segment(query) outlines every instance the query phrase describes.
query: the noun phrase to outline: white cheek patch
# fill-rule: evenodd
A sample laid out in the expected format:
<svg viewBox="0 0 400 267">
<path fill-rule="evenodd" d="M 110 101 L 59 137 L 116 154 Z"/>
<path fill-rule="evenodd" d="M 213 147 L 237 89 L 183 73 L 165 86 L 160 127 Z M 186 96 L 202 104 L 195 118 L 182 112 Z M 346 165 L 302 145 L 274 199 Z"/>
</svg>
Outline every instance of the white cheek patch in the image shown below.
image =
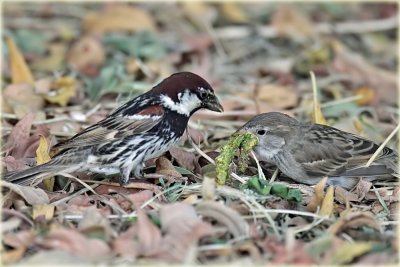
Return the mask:
<svg viewBox="0 0 400 267">
<path fill-rule="evenodd" d="M 175 111 L 180 114 L 188 116 L 190 116 L 190 113 L 195 109 L 200 107 L 201 105 L 201 101 L 197 96 L 197 95 L 192 93 L 188 90 L 187 90 L 182 94 L 183 93 L 178 94 L 179 102 L 174 102 L 169 96 L 165 95 L 161 95 L 161 99 L 162 103 L 165 107 Z"/>
</svg>

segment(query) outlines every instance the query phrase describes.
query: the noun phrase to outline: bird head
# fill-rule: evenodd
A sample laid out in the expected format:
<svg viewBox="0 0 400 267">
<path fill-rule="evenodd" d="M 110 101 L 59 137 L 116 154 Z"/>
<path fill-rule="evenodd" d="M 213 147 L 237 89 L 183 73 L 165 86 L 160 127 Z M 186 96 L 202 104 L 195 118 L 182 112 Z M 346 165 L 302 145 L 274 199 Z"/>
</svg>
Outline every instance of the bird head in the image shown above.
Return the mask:
<svg viewBox="0 0 400 267">
<path fill-rule="evenodd" d="M 160 94 L 161 104 L 165 107 L 175 111 L 180 114 L 187 116 L 191 116 L 196 111 L 202 108 L 208 109 L 213 111 L 222 112 L 223 108 L 219 101 L 215 95 L 213 90 L 209 83 L 199 76 L 190 72 L 179 72 L 181 73 L 176 73 L 170 76 L 165 79 L 152 89 L 153 92 Z"/>
<path fill-rule="evenodd" d="M 290 135 L 294 134 L 296 127 L 294 127 L 300 123 L 297 120 L 282 113 L 276 112 L 270 112 L 266 113 L 260 114 L 254 117 L 239 129 L 236 133 L 243 133 L 248 132 L 252 133 L 257 136 L 259 141 L 257 145 L 253 150 L 258 156 L 260 160 L 270 161 L 272 157 L 282 149 L 287 143 L 287 139 Z"/>
</svg>

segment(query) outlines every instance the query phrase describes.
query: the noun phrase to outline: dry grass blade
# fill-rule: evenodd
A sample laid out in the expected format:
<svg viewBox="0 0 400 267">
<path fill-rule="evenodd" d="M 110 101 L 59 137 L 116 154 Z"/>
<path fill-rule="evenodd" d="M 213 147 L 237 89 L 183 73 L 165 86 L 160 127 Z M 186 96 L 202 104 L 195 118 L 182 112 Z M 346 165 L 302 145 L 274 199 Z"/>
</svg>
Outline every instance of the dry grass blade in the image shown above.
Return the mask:
<svg viewBox="0 0 400 267">
<path fill-rule="evenodd" d="M 384 148 L 386 145 L 394 135 L 398 132 L 400 128 L 400 124 L 397 125 L 397 126 L 389 135 L 385 140 L 379 147 L 371 157 L 366 164 L 365 167 L 369 167 L 376 158 Z"/>
</svg>

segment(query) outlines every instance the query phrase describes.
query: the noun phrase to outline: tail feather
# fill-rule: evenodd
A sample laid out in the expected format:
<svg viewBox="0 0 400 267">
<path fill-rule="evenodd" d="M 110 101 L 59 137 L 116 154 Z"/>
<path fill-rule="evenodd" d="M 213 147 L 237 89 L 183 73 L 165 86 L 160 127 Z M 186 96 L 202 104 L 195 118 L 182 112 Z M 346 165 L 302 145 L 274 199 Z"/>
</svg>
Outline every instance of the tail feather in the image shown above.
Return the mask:
<svg viewBox="0 0 400 267">
<path fill-rule="evenodd" d="M 39 165 L 28 169 L 6 173 L 3 178 L 3 180 L 17 184 L 24 185 L 30 185 L 35 179 L 38 175 L 43 174 L 49 172 L 59 171 L 60 170 L 59 166 L 56 166 L 48 164 L 42 164 L 44 165 Z"/>
</svg>

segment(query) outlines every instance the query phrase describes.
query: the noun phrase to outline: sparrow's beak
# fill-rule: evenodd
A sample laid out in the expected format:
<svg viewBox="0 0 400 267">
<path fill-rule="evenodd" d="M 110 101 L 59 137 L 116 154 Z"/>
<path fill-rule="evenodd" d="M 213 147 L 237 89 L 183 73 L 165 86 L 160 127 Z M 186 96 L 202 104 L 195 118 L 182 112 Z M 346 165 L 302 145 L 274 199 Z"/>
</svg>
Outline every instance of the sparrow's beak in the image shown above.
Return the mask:
<svg viewBox="0 0 400 267">
<path fill-rule="evenodd" d="M 214 94 L 209 94 L 203 101 L 204 104 L 204 108 L 214 111 L 219 112 L 223 112 L 223 108 L 218 99 Z"/>
</svg>

